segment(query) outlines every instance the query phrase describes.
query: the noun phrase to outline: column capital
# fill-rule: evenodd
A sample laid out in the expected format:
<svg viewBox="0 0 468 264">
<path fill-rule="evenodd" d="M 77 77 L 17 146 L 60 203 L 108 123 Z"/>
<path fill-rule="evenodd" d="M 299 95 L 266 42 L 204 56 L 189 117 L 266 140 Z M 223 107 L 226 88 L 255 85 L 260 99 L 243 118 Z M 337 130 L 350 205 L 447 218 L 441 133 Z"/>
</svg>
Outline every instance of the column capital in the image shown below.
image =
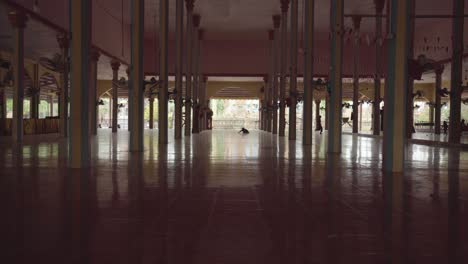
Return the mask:
<svg viewBox="0 0 468 264">
<path fill-rule="evenodd" d="M 68 49 L 69 47 L 69 39 L 68 34 L 64 33 L 62 33 L 57 35 L 57 41 L 59 45 L 60 49 Z"/>
<path fill-rule="evenodd" d="M 195 0 L 185 0 L 186 4 L 186 8 L 188 11 L 192 11 L 194 8 L 194 4 Z"/>
<path fill-rule="evenodd" d="M 205 31 L 204 29 L 199 29 L 198 32 L 198 38 L 199 40 L 203 40 L 204 39 Z"/>
<path fill-rule="evenodd" d="M 270 29 L 269 31 L 268 29 L 268 34 L 270 42 L 271 41 L 275 39 L 275 37 L 274 30 Z"/>
<path fill-rule="evenodd" d="M 193 24 L 194 27 L 197 28 L 200 26 L 201 16 L 198 14 L 194 14 L 192 18 Z"/>
<path fill-rule="evenodd" d="M 13 11 L 8 14 L 8 18 L 11 24 L 14 28 L 24 28 L 26 27 L 26 23 L 28 19 L 28 18 L 24 12 L 20 11 Z"/>
<path fill-rule="evenodd" d="M 98 61 L 100 57 L 100 53 L 97 49 L 93 48 L 90 51 L 90 57 L 91 61 L 96 62 Z"/>
<path fill-rule="evenodd" d="M 360 29 L 361 21 L 362 21 L 362 17 L 358 15 L 354 15 L 350 18 L 352 18 L 353 26 L 354 29 Z"/>
<path fill-rule="evenodd" d="M 280 27 L 281 21 L 281 15 L 273 15 L 272 19 L 273 17 L 273 20 L 274 28 L 277 29 Z"/>
<path fill-rule="evenodd" d="M 385 4 L 385 0 L 374 0 L 374 1 L 376 12 L 377 13 L 379 14 L 383 12 L 383 9 Z"/>
<path fill-rule="evenodd" d="M 121 65 L 121 63 L 120 62 L 116 60 L 112 60 L 110 64 L 113 71 L 118 71 Z"/>
<path fill-rule="evenodd" d="M 281 9 L 283 13 L 287 13 L 288 12 L 290 0 L 280 0 L 281 4 Z"/>
</svg>

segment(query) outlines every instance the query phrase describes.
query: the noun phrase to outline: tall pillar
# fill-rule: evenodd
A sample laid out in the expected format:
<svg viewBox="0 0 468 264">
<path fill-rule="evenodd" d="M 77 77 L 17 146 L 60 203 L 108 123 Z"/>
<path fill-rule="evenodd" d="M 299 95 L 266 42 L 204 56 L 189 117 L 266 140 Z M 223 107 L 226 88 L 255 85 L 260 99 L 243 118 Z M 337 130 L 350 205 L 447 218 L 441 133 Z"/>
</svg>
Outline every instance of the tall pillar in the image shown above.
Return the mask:
<svg viewBox="0 0 468 264">
<path fill-rule="evenodd" d="M 186 39 L 186 45 L 187 50 L 186 55 L 187 56 L 186 61 L 186 81 L 185 104 L 185 127 L 184 132 L 185 136 L 191 136 L 191 122 L 192 98 L 191 96 L 192 92 L 192 74 L 193 44 L 192 46 L 193 40 L 193 26 L 192 24 L 193 20 L 193 16 L 194 0 L 186 0 L 187 17 L 186 34 L 187 34 Z"/>
<path fill-rule="evenodd" d="M 330 85 L 331 89 L 329 111 L 330 122 L 329 122 L 328 145 L 328 152 L 333 153 L 341 153 L 342 113 L 342 70 L 343 60 L 342 56 L 343 44 L 343 12 L 344 0 L 331 0 L 331 23 L 332 29 L 331 50 Z"/>
<path fill-rule="evenodd" d="M 279 38 L 280 40 L 279 33 L 279 29 L 281 22 L 281 15 L 274 15 L 273 17 L 274 27 L 275 31 L 274 32 L 275 38 L 273 42 L 274 43 L 273 48 L 273 65 L 274 73 L 272 77 L 273 92 L 272 101 L 272 112 L 273 110 L 272 119 L 273 117 L 272 126 L 272 133 L 277 135 L 278 131 L 278 58 Z"/>
<path fill-rule="evenodd" d="M 69 58 L 68 60 L 69 52 L 69 39 L 67 34 L 60 34 L 56 36 L 61 51 L 61 55 L 62 63 L 64 66 L 60 74 L 60 92 L 59 115 L 60 117 L 59 128 L 61 136 L 66 137 L 68 136 L 68 118 L 69 112 L 68 108 L 69 104 L 68 105 L 69 99 L 68 100 L 69 92 Z"/>
<path fill-rule="evenodd" d="M 260 115 L 260 122 L 261 126 L 260 129 L 264 131 L 268 130 L 267 129 L 267 121 L 268 117 L 267 111 L 269 87 L 269 76 L 267 75 L 265 75 L 263 79 L 264 83 L 263 94 L 260 103 L 260 110 L 261 108 Z"/>
<path fill-rule="evenodd" d="M 388 89 L 385 89 L 385 107 L 384 122 L 385 128 L 383 146 L 383 170 L 391 172 L 402 172 L 404 167 L 405 125 L 407 116 L 405 107 L 406 101 L 408 81 L 408 63 L 409 37 L 410 3 L 406 0 L 391 0 L 389 34 L 393 37 L 388 39 L 388 51 L 387 55 L 388 61 L 387 74 L 386 81 Z"/>
<path fill-rule="evenodd" d="M 200 85 L 199 89 L 200 95 L 199 101 L 200 99 L 200 111 L 201 111 L 199 115 L 200 117 L 199 124 L 200 122 L 200 131 L 202 131 L 206 129 L 206 125 L 205 127 L 206 121 L 206 96 L 206 85 L 207 77 L 204 75 L 200 75 Z"/>
<path fill-rule="evenodd" d="M 69 157 L 70 167 L 75 168 L 80 168 L 89 166 L 90 158 L 89 123 L 89 74 L 89 56 L 91 36 L 91 0 L 77 0 L 71 2 L 71 26 L 70 30 L 73 34 L 71 40 L 71 69 L 70 118 Z"/>
<path fill-rule="evenodd" d="M 131 113 L 129 117 L 130 129 L 130 151 L 143 151 L 143 139 L 144 127 L 143 116 L 144 100 L 143 89 L 144 81 L 143 64 L 144 28 L 144 0 L 132 0 L 132 16 L 131 59 L 129 87 L 131 87 L 131 99 L 130 103 Z"/>
<path fill-rule="evenodd" d="M 33 67 L 33 92 L 31 97 L 30 106 L 30 118 L 33 119 L 38 119 L 39 117 L 39 112 L 40 92 L 40 88 L 39 73 L 38 68 L 39 70 L 38 64 L 34 64 Z"/>
<path fill-rule="evenodd" d="M 203 30 L 199 30 L 200 21 L 200 17 L 197 13 L 193 17 L 194 36 L 193 37 L 193 63 L 192 67 L 193 75 L 193 92 L 192 96 L 193 104 L 193 126 L 192 133 L 199 133 L 199 90 L 200 78 L 199 74 L 200 58 L 200 39 L 203 35 Z"/>
<path fill-rule="evenodd" d="M 149 105 L 149 129 L 154 129 L 154 98 L 152 96 L 148 99 Z"/>
<path fill-rule="evenodd" d="M 268 78 L 269 78 L 268 85 L 268 90 L 266 106 L 266 131 L 272 132 L 273 122 L 273 105 L 274 99 L 275 73 L 274 59 L 275 53 L 275 30 L 268 30 L 269 42 L 269 53 L 268 57 L 269 61 L 268 66 L 269 64 L 269 70 L 268 68 L 269 73 Z"/>
<path fill-rule="evenodd" d="M 377 42 L 375 46 L 375 65 L 374 88 L 374 93 L 373 116 L 372 124 L 373 130 L 373 135 L 380 135 L 380 106 L 381 90 L 382 62 L 381 56 L 382 54 L 382 50 L 381 43 L 383 43 L 382 28 L 382 17 L 383 9 L 385 4 L 385 0 L 374 0 L 375 7 L 376 13 L 376 26 L 375 30 L 376 34 Z"/>
<path fill-rule="evenodd" d="M 49 96 L 49 101 L 48 99 L 50 107 L 49 110 L 49 117 L 52 117 L 53 115 L 53 109 L 54 111 L 53 106 L 53 97 L 51 96 Z"/>
<path fill-rule="evenodd" d="M 291 0 L 281 0 L 281 9 L 282 13 L 281 24 L 281 31 L 280 54 L 280 89 L 279 94 L 280 92 L 279 115 L 279 129 L 278 136 L 285 136 L 285 116 L 286 82 L 287 57 L 287 28 L 289 1 Z"/>
<path fill-rule="evenodd" d="M 97 72 L 98 62 L 100 54 L 96 49 L 92 49 L 90 53 L 90 65 L 89 70 L 90 70 L 89 93 L 89 111 L 90 119 L 89 117 L 90 125 L 90 135 L 97 135 L 97 106 L 98 108 L 97 99 Z"/>
<path fill-rule="evenodd" d="M 354 39 L 353 66 L 353 102 L 352 111 L 353 115 L 352 128 L 353 133 L 358 133 L 359 129 L 358 124 L 358 120 L 359 115 L 358 111 L 359 99 L 359 63 L 360 41 L 360 27 L 362 16 L 354 16 L 352 17 L 354 32 L 353 30 L 354 35 Z"/>
<path fill-rule="evenodd" d="M 441 101 L 441 94 L 440 94 L 442 87 L 442 75 L 444 70 L 444 66 L 438 66 L 435 71 L 436 76 L 435 87 L 435 108 L 434 129 L 434 133 L 439 135 L 441 132 L 441 106 L 442 108 Z"/>
<path fill-rule="evenodd" d="M 113 75 L 112 82 L 112 133 L 116 133 L 118 130 L 118 83 L 119 79 L 118 72 L 121 65 L 119 61 L 113 60 L 111 61 L 112 75 Z"/>
<path fill-rule="evenodd" d="M 174 135 L 175 139 L 182 139 L 182 109 L 183 101 L 182 96 L 183 86 L 182 84 L 183 80 L 182 76 L 183 60 L 183 24 L 184 20 L 183 16 L 184 10 L 184 0 L 176 0 L 176 40 L 175 75 L 175 124 Z"/>
<path fill-rule="evenodd" d="M 130 105 L 132 101 L 132 88 L 130 84 L 131 83 L 130 78 L 130 66 L 128 66 L 126 70 L 127 80 L 128 98 L 128 109 L 127 126 L 127 130 L 130 131 L 131 131 L 131 121 L 130 117 L 132 116 L 132 107 L 130 107 Z"/>
<path fill-rule="evenodd" d="M 328 130 L 329 128 L 329 121 L 330 101 L 329 95 L 327 94 L 325 98 L 325 130 Z"/>
<path fill-rule="evenodd" d="M 27 16 L 23 12 L 17 11 L 12 11 L 8 16 L 14 30 L 13 37 L 14 42 L 13 55 L 13 76 L 14 80 L 13 95 L 13 108 L 12 131 L 13 142 L 17 143 L 21 143 L 23 139 L 23 112 L 24 90 L 24 29 L 26 26 Z"/>
<path fill-rule="evenodd" d="M 289 97 L 291 102 L 290 101 L 289 114 L 289 140 L 296 140 L 296 116 L 297 94 L 297 70 L 298 48 L 298 0 L 291 0 L 291 63 L 290 93 Z"/>
<path fill-rule="evenodd" d="M 0 89 L 0 137 L 2 134 L 3 136 L 5 132 L 6 120 L 6 100 L 5 89 Z"/>
<path fill-rule="evenodd" d="M 313 98 L 313 91 L 314 87 L 313 82 L 313 53 L 314 31 L 314 21 L 315 17 L 314 13 L 315 7 L 315 0 L 311 0 L 309 1 L 305 1 L 305 5 L 304 9 L 305 13 L 304 48 L 304 97 L 303 120 L 303 145 L 312 145 L 312 140 Z"/>
<path fill-rule="evenodd" d="M 462 84 L 463 57 L 464 31 L 464 10 L 465 0 L 453 0 L 453 15 L 454 17 L 452 21 L 452 56 L 451 79 L 450 104 L 450 113 L 449 136 L 449 143 L 460 143 L 461 133 L 461 95 L 463 91 Z"/>
<path fill-rule="evenodd" d="M 168 75 L 168 45 L 169 11 L 169 0 L 160 0 L 160 41 L 160 73 L 159 77 L 160 85 L 158 95 L 158 105 L 159 109 L 158 114 L 158 134 L 159 144 L 168 144 L 168 82 L 169 84 Z"/>
<path fill-rule="evenodd" d="M 410 140 L 412 137 L 414 125 L 414 95 L 413 97 L 414 89 L 414 79 L 412 76 L 408 76 L 407 96 L 406 98 L 407 102 L 406 107 L 407 114 L 406 125 L 406 137 Z M 407 59 L 410 60 L 414 59 L 414 47 L 415 25 L 415 0 L 408 0 L 410 5 L 410 10 L 409 31 L 408 36 L 409 34 L 409 46 L 408 50 Z"/>
</svg>

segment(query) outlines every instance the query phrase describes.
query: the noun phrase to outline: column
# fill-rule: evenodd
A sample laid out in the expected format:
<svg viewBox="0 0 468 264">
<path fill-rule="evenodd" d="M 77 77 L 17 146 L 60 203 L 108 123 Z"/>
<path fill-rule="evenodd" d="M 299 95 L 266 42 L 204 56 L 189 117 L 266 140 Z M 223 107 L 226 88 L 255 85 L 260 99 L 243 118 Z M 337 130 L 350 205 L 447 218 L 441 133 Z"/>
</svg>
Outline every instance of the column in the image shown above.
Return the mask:
<svg viewBox="0 0 468 264">
<path fill-rule="evenodd" d="M 128 109 L 127 126 L 127 130 L 130 131 L 131 131 L 131 121 L 130 117 L 132 116 L 131 110 L 132 112 L 130 105 L 132 101 L 132 88 L 130 84 L 130 66 L 128 66 L 126 70 L 127 79 L 128 97 Z"/>
<path fill-rule="evenodd" d="M 205 80 L 206 76 L 204 75 L 200 75 L 199 97 L 199 103 L 200 107 L 199 120 L 200 132 L 204 130 L 205 130 L 205 116 L 206 98 L 206 84 L 205 86 L 206 78 Z"/>
<path fill-rule="evenodd" d="M 341 147 L 342 117 L 342 68 L 343 62 L 342 58 L 343 40 L 343 0 L 331 0 L 331 23 L 332 27 L 331 52 L 330 87 L 331 88 L 329 114 L 330 119 L 329 123 L 328 144 L 328 152 L 333 153 L 341 153 Z"/>
<path fill-rule="evenodd" d="M 313 100 L 313 51 L 314 29 L 314 18 L 315 0 L 311 0 L 309 1 L 305 1 L 304 12 L 305 12 L 304 49 L 304 97 L 303 120 L 303 145 L 312 145 L 312 138 Z"/>
<path fill-rule="evenodd" d="M 441 133 L 441 106 L 442 108 L 441 101 L 441 94 L 440 94 L 442 87 L 442 76 L 444 69 L 444 67 L 440 65 L 439 64 L 435 71 L 436 76 L 435 87 L 435 108 L 434 129 L 434 133 L 438 135 Z"/>
<path fill-rule="evenodd" d="M 297 94 L 297 70 L 298 48 L 298 0 L 291 0 L 291 55 L 290 92 L 289 99 L 290 97 L 289 118 L 289 140 L 296 140 L 296 116 Z"/>
<path fill-rule="evenodd" d="M 158 95 L 158 105 L 159 109 L 158 114 L 158 139 L 160 145 L 168 143 L 168 77 L 168 36 L 169 14 L 169 0 L 160 0 L 160 32 L 159 36 L 160 40 L 160 54 L 159 58 L 160 60 L 160 67 L 159 83 L 160 85 Z"/>
<path fill-rule="evenodd" d="M 186 43 L 187 47 L 186 70 L 186 81 L 185 104 L 185 128 L 184 132 L 185 136 L 191 136 L 191 120 L 192 100 L 191 96 L 192 92 L 192 61 L 193 57 L 192 53 L 193 33 L 193 28 L 192 24 L 193 20 L 193 14 L 192 16 L 194 5 L 194 0 L 186 0 L 187 18 L 186 32 L 187 36 Z"/>
<path fill-rule="evenodd" d="M 267 121 L 268 117 L 267 111 L 269 87 L 269 75 L 265 75 L 263 78 L 264 84 L 263 93 L 262 97 L 260 101 L 260 110 L 261 108 L 260 115 L 260 129 L 264 131 L 268 130 L 267 129 Z"/>
<path fill-rule="evenodd" d="M 202 78 L 202 82 L 201 86 L 202 96 L 201 98 L 202 102 L 202 109 L 204 109 L 202 116 L 201 127 L 202 130 L 206 130 L 207 128 L 207 110 L 209 106 L 207 102 L 208 102 L 207 93 L 207 83 L 208 77 L 205 75 L 203 75 Z"/>
<path fill-rule="evenodd" d="M 13 76 L 14 80 L 13 95 L 13 108 L 12 131 L 13 142 L 17 143 L 21 143 L 23 139 L 23 111 L 24 89 L 24 28 L 26 27 L 27 17 L 23 12 L 17 11 L 13 11 L 7 15 L 14 30 L 13 35 L 14 44 L 13 53 Z"/>
<path fill-rule="evenodd" d="M 149 100 L 148 98 L 149 104 L 149 129 L 154 129 L 154 97 L 150 96 Z"/>
<path fill-rule="evenodd" d="M 89 93 L 89 111 L 90 119 L 89 117 L 90 125 L 90 135 L 97 135 L 97 106 L 98 108 L 97 99 L 97 74 L 98 62 L 100 54 L 96 49 L 92 49 L 90 53 L 90 65 L 89 70 L 90 70 Z"/>
<path fill-rule="evenodd" d="M 274 32 L 275 38 L 273 42 L 274 43 L 273 48 L 273 65 L 274 73 L 272 77 L 273 92 L 272 101 L 272 109 L 273 113 L 272 118 L 273 118 L 272 125 L 272 133 L 277 135 L 278 131 L 278 76 L 278 58 L 279 38 L 280 40 L 279 33 L 279 29 L 281 22 L 281 15 L 274 15 L 273 17 L 274 27 L 275 31 Z"/>
<path fill-rule="evenodd" d="M 71 26 L 70 31 L 72 32 L 71 43 L 71 69 L 70 118 L 69 157 L 70 167 L 75 168 L 79 168 L 88 167 L 90 162 L 89 119 L 89 88 L 89 56 L 91 36 L 91 1 L 87 0 L 77 0 L 71 2 Z"/>
<path fill-rule="evenodd" d="M 329 112 L 330 108 L 329 110 L 330 100 L 328 93 L 325 98 L 325 130 L 328 130 L 329 128 Z"/>
<path fill-rule="evenodd" d="M 449 143 L 460 143 L 461 133 L 461 95 L 463 91 L 462 84 L 463 57 L 464 27 L 464 10 L 465 0 L 453 0 L 453 15 L 454 17 L 452 21 L 452 56 L 451 79 L 450 104 Z"/>
<path fill-rule="evenodd" d="M 60 79 L 59 83 L 60 91 L 59 115 L 60 117 L 59 128 L 61 136 L 66 137 L 68 136 L 68 115 L 69 111 L 68 111 L 69 79 L 69 62 L 68 58 L 69 48 L 69 39 L 67 34 L 57 34 L 57 39 L 61 51 L 61 55 L 62 63 L 64 66 L 60 73 Z"/>
<path fill-rule="evenodd" d="M 279 136 L 285 136 L 285 105 L 286 81 L 287 58 L 286 54 L 287 50 L 287 25 L 288 17 L 287 17 L 289 5 L 289 0 L 281 0 L 281 9 L 282 13 L 281 24 L 281 31 L 280 54 L 280 89 L 279 94 L 280 92 L 279 115 L 279 133 L 278 131 Z"/>
<path fill-rule="evenodd" d="M 31 97 L 30 106 L 30 118 L 33 119 L 38 119 L 39 117 L 39 111 L 40 91 L 40 84 L 39 77 L 38 64 L 34 64 L 33 67 L 33 92 Z"/>
<path fill-rule="evenodd" d="M 407 110 L 406 136 L 409 140 L 412 138 L 414 123 L 414 80 L 412 76 L 408 76 L 408 87 L 407 92 L 408 94 L 406 98 L 407 99 L 406 112 Z M 410 4 L 410 13 L 409 36 L 409 48 L 407 57 L 411 61 L 414 57 L 414 46 L 415 24 L 415 17 L 414 19 L 415 11 L 415 0 L 409 0 Z"/>
<path fill-rule="evenodd" d="M 49 117 L 52 117 L 53 115 L 53 97 L 51 96 L 49 96 L 49 101 L 48 99 L 50 107 L 49 108 Z"/>
<path fill-rule="evenodd" d="M 182 76 L 183 58 L 183 24 L 184 20 L 183 16 L 184 10 L 183 0 L 176 0 L 176 40 L 175 71 L 175 122 L 174 135 L 175 139 L 182 139 L 182 106 L 183 102 L 182 95 L 183 88 L 182 84 L 183 80 Z"/>
<path fill-rule="evenodd" d="M 373 127 L 373 135 L 380 135 L 380 117 L 381 87 L 382 65 L 382 49 L 381 44 L 383 43 L 382 28 L 382 14 L 385 3 L 385 0 L 374 0 L 375 7 L 376 13 L 376 26 L 375 30 L 376 34 L 377 42 L 375 46 L 375 65 L 374 88 L 374 95 L 372 127 Z"/>
<path fill-rule="evenodd" d="M 352 132 L 356 134 L 359 130 L 358 124 L 358 120 L 359 115 L 358 111 L 359 99 L 359 63 L 360 41 L 360 27 L 362 16 L 354 16 L 352 17 L 354 32 L 353 30 L 354 36 L 354 43 L 353 48 L 354 46 L 353 59 L 353 102 L 352 111 L 353 115 L 352 128 Z"/>
<path fill-rule="evenodd" d="M 268 71 L 269 71 L 268 79 L 269 77 L 268 88 L 268 95 L 266 105 L 266 131 L 272 132 L 273 122 L 273 104 L 275 80 L 275 68 L 274 64 L 275 48 L 275 30 L 268 30 L 269 42 L 269 52 L 268 57 L 269 61 L 268 63 L 269 67 Z"/>
<path fill-rule="evenodd" d="M 193 104 L 192 102 L 193 108 L 193 124 L 192 133 L 199 133 L 199 84 L 200 80 L 199 73 L 200 49 L 200 30 L 198 30 L 200 23 L 200 17 L 197 13 L 193 17 L 193 34 L 194 32 L 193 41 L 193 58 L 192 63 L 193 63 L 192 67 L 193 75 L 193 90 L 192 96 Z M 201 35 L 203 35 L 203 31 L 201 31 Z"/>
<path fill-rule="evenodd" d="M 143 117 L 144 99 L 143 90 L 144 80 L 143 65 L 144 27 L 144 0 L 132 0 L 132 16 L 131 59 L 129 86 L 131 89 L 130 106 L 131 112 L 129 117 L 130 129 L 130 151 L 136 152 L 143 151 L 143 140 L 144 126 Z"/>
<path fill-rule="evenodd" d="M 0 89 L 0 137 L 2 134 L 3 136 L 5 132 L 6 120 L 6 100 L 5 89 Z"/>
<path fill-rule="evenodd" d="M 111 61 L 112 75 L 113 75 L 112 82 L 112 133 L 116 133 L 118 130 L 118 83 L 119 81 L 118 72 L 121 65 L 119 61 L 113 60 Z"/>
<path fill-rule="evenodd" d="M 389 34 L 390 38 L 387 45 L 388 53 L 388 63 L 386 83 L 388 89 L 385 89 L 385 109 L 384 120 L 385 128 L 383 146 L 383 167 L 384 171 L 395 172 L 402 172 L 404 165 L 405 129 L 405 124 L 407 115 L 405 108 L 408 84 L 408 65 L 409 35 L 410 3 L 406 0 L 391 0 Z"/>
</svg>

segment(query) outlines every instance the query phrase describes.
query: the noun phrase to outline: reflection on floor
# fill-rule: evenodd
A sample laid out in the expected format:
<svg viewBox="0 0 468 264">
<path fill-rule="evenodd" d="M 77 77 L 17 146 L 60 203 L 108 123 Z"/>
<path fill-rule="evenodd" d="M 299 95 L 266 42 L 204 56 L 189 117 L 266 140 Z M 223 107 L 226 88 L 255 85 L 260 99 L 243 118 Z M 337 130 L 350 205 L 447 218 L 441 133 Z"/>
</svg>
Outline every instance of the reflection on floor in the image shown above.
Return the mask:
<svg viewBox="0 0 468 264">
<path fill-rule="evenodd" d="M 339 156 L 327 156 L 325 149 L 326 135 L 316 135 L 312 148 L 304 148 L 299 141 L 293 143 L 256 130 L 243 137 L 234 131 L 207 131 L 180 142 L 172 142 L 164 149 L 158 149 L 156 132 L 145 131 L 145 150 L 142 154 L 128 153 L 128 133 L 122 130 L 117 136 L 103 131 L 94 139 L 92 152 L 93 168 L 84 170 L 66 169 L 66 144 L 53 136 L 46 138 L 29 138 L 21 148 L 4 142 L 0 146 L 0 200 L 3 210 L 0 222 L 0 233 L 4 242 L 0 257 L 4 263 L 188 263 L 468 263 L 468 212 L 465 208 L 468 198 L 468 153 L 453 149 L 413 145 L 408 148 L 405 175 L 384 175 L 380 168 L 381 150 L 380 139 L 343 135 L 343 153 Z"/>
</svg>

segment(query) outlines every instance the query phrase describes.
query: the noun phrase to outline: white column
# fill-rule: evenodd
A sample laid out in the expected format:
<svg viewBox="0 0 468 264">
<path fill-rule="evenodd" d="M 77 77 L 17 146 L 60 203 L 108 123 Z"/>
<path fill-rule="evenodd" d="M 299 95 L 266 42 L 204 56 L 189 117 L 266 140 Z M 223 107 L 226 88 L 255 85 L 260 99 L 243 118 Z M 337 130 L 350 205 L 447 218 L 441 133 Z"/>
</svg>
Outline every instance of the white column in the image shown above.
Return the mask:
<svg viewBox="0 0 468 264">
<path fill-rule="evenodd" d="M 282 12 L 281 17 L 282 15 L 281 22 L 281 32 L 280 55 L 280 101 L 279 108 L 280 106 L 279 119 L 279 133 L 278 131 L 279 136 L 285 136 L 285 110 L 286 104 L 285 106 L 286 92 L 286 82 L 287 58 L 287 25 L 288 17 L 287 17 L 289 5 L 289 0 L 281 0 L 281 8 Z"/>
<path fill-rule="evenodd" d="M 296 140 L 296 115 L 297 93 L 297 70 L 298 48 L 298 0 L 291 0 L 291 64 L 290 93 L 289 97 L 291 101 L 289 112 L 289 140 Z"/>
<path fill-rule="evenodd" d="M 14 29 L 13 34 L 14 45 L 13 50 L 13 76 L 14 80 L 13 95 L 13 108 L 12 131 L 13 142 L 18 143 L 22 143 L 23 139 L 23 111 L 24 89 L 24 28 L 26 27 L 27 17 L 23 12 L 17 11 L 8 13 L 8 17 Z"/>
<path fill-rule="evenodd" d="M 303 120 L 303 145 L 312 145 L 312 134 L 313 98 L 313 51 L 314 29 L 314 9 L 315 1 L 311 0 L 309 1 L 305 1 L 305 9 L 304 52 L 304 97 Z"/>
<path fill-rule="evenodd" d="M 116 133 L 118 130 L 118 80 L 119 82 L 118 72 L 121 65 L 119 61 L 114 60 L 112 61 L 111 62 L 111 66 L 113 75 L 112 82 L 112 133 Z"/>
</svg>

